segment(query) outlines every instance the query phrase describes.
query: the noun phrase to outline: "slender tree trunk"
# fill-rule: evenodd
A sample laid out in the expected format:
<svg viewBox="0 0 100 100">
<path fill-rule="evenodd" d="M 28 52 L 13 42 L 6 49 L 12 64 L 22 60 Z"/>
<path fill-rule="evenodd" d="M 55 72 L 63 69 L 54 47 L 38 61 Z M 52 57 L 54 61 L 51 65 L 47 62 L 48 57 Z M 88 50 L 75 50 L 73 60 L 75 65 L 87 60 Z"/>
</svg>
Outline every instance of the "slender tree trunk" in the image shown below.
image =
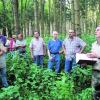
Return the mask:
<svg viewBox="0 0 100 100">
<path fill-rule="evenodd" d="M 100 2 L 98 5 L 98 9 L 97 7 L 98 11 L 96 13 L 97 18 L 96 19 L 96 26 L 100 25 Z"/>
<path fill-rule="evenodd" d="M 63 13 L 62 9 L 63 5 L 62 6 L 63 1 L 61 0 L 59 0 L 59 4 L 60 2 L 59 7 L 60 5 L 59 12 L 59 32 L 62 33 L 63 23 Z"/>
<path fill-rule="evenodd" d="M 51 13 L 51 0 L 49 0 L 49 8 L 48 21 L 48 30 L 50 31 L 48 31 L 50 35 L 51 31 L 50 32 L 51 27 L 50 29 L 51 24 L 49 23 L 51 23 L 50 19 Z"/>
<path fill-rule="evenodd" d="M 79 35 L 81 34 L 80 23 L 80 0 L 75 0 L 74 3 L 75 15 L 75 30 L 78 36 Z"/>
<path fill-rule="evenodd" d="M 6 35 L 6 25 L 7 27 L 6 18 L 6 9 L 5 2 L 6 1 L 2 0 L 3 8 L 3 34 Z"/>
<path fill-rule="evenodd" d="M 34 26 L 35 26 L 35 30 L 39 31 L 39 24 L 38 20 L 39 22 L 38 15 L 38 1 L 36 0 L 34 0 L 34 16 L 35 20 L 34 18 L 35 23 Z"/>
<path fill-rule="evenodd" d="M 40 0 L 40 9 L 41 13 L 40 11 L 41 21 L 41 34 L 44 38 L 44 10 L 45 0 Z"/>
<path fill-rule="evenodd" d="M 18 5 L 18 0 L 12 0 L 13 7 L 14 15 L 14 24 L 15 28 L 14 26 L 15 30 L 15 33 L 18 34 L 20 33 L 20 29 L 19 18 L 19 14 L 18 11 L 19 13 L 18 8 L 19 3 Z"/>
<path fill-rule="evenodd" d="M 74 6 L 74 0 L 71 0 L 71 29 L 75 30 L 75 19 Z"/>
</svg>

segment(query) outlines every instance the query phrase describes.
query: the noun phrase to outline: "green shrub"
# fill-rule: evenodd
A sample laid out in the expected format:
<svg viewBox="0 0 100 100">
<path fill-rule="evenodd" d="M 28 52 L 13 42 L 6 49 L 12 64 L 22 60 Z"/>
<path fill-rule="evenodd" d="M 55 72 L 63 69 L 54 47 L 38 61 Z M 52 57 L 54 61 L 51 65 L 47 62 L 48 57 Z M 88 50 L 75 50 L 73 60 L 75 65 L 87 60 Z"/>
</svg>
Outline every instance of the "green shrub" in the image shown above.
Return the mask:
<svg viewBox="0 0 100 100">
<path fill-rule="evenodd" d="M 65 73 L 62 71 L 60 72 L 62 73 L 57 74 L 53 71 L 47 69 L 47 63 L 48 59 L 47 55 L 45 56 L 44 61 L 44 68 L 40 68 L 34 64 L 33 64 L 32 60 L 30 56 L 29 49 L 29 44 L 32 38 L 31 37 L 26 39 L 27 41 L 27 52 L 26 57 L 21 57 L 17 54 L 16 53 L 13 57 L 11 53 L 8 53 L 7 56 L 7 69 L 9 84 L 12 86 L 8 86 L 10 87 L 4 89 L 4 88 L 0 90 L 0 100 L 88 100 L 86 99 L 90 100 L 92 94 L 91 83 L 92 67 L 90 66 L 81 67 L 81 69 L 78 65 L 75 69 L 74 68 L 70 74 Z M 86 41 L 87 45 L 86 52 L 91 50 L 91 43 L 94 42 L 95 39 L 93 35 L 85 34 L 83 35 L 82 33 L 82 38 Z M 62 59 L 61 64 L 61 71 L 62 69 L 63 71 L 64 63 L 64 55 L 62 55 L 61 58 Z M 47 45 L 49 39 L 51 38 L 45 36 L 46 44 Z M 60 38 L 63 40 L 64 38 L 64 36 L 61 38 L 61 35 Z"/>
</svg>

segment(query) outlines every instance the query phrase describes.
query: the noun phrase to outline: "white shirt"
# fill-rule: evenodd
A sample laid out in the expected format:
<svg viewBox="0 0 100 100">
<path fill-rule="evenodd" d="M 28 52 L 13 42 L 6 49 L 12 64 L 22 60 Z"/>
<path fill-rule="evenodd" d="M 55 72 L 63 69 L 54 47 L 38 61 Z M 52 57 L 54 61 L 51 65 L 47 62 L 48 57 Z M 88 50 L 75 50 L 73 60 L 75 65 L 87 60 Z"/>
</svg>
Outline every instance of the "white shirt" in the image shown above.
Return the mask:
<svg viewBox="0 0 100 100">
<path fill-rule="evenodd" d="M 16 40 L 16 46 L 25 46 L 26 45 L 26 41 L 24 39 L 22 40 Z"/>
<path fill-rule="evenodd" d="M 9 46 L 10 44 L 10 40 L 7 40 L 6 44 L 4 45 Z"/>
<path fill-rule="evenodd" d="M 31 42 L 29 47 L 33 50 L 33 55 L 44 55 L 43 50 L 44 52 L 43 48 L 45 44 L 42 38 L 40 36 L 39 39 L 33 38 Z"/>
<path fill-rule="evenodd" d="M 97 42 L 97 41 L 93 43 L 92 46 L 92 50 L 91 51 L 95 53 L 99 56 L 100 56 L 100 46 Z"/>
<path fill-rule="evenodd" d="M 96 56 L 97 54 L 100 58 L 100 46 L 97 42 L 97 41 L 93 43 L 92 46 L 92 50 L 91 51 L 95 53 L 96 53 Z M 100 61 L 99 59 L 95 65 L 94 65 L 93 69 L 99 70 L 100 72 Z"/>
</svg>

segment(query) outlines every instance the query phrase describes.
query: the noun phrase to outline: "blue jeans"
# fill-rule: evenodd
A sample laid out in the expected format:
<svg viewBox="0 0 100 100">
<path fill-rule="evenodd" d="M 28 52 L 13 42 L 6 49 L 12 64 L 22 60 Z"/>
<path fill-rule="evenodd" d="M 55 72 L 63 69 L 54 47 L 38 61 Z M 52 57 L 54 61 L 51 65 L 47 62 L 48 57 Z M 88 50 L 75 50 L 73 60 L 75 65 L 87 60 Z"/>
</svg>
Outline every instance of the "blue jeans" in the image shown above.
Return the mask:
<svg viewBox="0 0 100 100">
<path fill-rule="evenodd" d="M 48 63 L 48 68 L 52 70 L 52 69 L 55 63 L 56 71 L 58 73 L 60 69 L 60 55 L 58 54 L 54 54 L 56 55 L 51 55 L 55 57 L 53 58 L 55 59 L 51 60 L 49 58 Z"/>
<path fill-rule="evenodd" d="M 71 70 L 71 69 L 75 68 L 76 64 L 76 59 L 74 58 L 71 59 L 73 60 L 66 59 L 65 62 L 65 72 L 70 72 Z"/>
<path fill-rule="evenodd" d="M 6 67 L 2 67 L 4 68 L 0 68 L 0 76 L 2 81 L 2 85 L 5 87 L 8 87 L 8 84 L 6 76 Z"/>
<path fill-rule="evenodd" d="M 34 58 L 33 62 L 38 66 L 43 66 L 43 55 L 36 55 L 38 56 L 34 56 Z"/>
</svg>

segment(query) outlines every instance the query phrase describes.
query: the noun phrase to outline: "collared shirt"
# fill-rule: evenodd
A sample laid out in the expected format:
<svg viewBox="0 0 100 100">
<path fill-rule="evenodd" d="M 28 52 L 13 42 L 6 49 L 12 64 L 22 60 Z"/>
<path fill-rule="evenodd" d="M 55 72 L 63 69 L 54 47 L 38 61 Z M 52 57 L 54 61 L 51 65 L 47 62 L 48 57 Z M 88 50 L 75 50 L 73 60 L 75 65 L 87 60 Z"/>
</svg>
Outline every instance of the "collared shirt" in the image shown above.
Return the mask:
<svg viewBox="0 0 100 100">
<path fill-rule="evenodd" d="M 6 43 L 6 37 L 2 35 L 0 35 L 0 42 L 4 43 L 2 44 L 5 45 Z"/>
<path fill-rule="evenodd" d="M 79 53 L 82 48 L 83 47 L 87 44 L 81 39 L 77 37 L 75 37 L 72 39 L 69 38 L 64 40 L 63 43 L 64 48 L 65 46 L 66 52 L 66 59 L 72 60 L 70 59 L 75 58 L 76 53 Z"/>
<path fill-rule="evenodd" d="M 25 46 L 26 45 L 26 41 L 24 39 L 22 40 L 16 40 L 16 46 Z"/>
<path fill-rule="evenodd" d="M 39 55 L 44 55 L 43 50 L 43 48 L 45 44 L 42 38 L 40 36 L 39 39 L 33 38 L 31 42 L 29 47 L 33 50 L 33 54 L 34 56 Z"/>
<path fill-rule="evenodd" d="M 92 49 L 91 52 L 97 53 L 95 54 L 98 55 L 100 57 L 100 45 L 96 42 L 98 41 L 94 42 L 92 45 Z M 94 65 L 93 69 L 100 70 L 100 58 L 95 65 Z"/>
<path fill-rule="evenodd" d="M 16 48 L 18 46 L 26 46 L 26 42 L 23 38 L 23 40 L 16 40 L 16 45 L 15 43 Z M 25 52 L 25 48 L 18 48 L 18 51 L 21 52 Z"/>
<path fill-rule="evenodd" d="M 62 46 L 62 41 L 58 39 L 56 40 L 50 40 L 48 43 L 48 48 L 51 53 L 58 53 L 60 50 Z"/>
</svg>

